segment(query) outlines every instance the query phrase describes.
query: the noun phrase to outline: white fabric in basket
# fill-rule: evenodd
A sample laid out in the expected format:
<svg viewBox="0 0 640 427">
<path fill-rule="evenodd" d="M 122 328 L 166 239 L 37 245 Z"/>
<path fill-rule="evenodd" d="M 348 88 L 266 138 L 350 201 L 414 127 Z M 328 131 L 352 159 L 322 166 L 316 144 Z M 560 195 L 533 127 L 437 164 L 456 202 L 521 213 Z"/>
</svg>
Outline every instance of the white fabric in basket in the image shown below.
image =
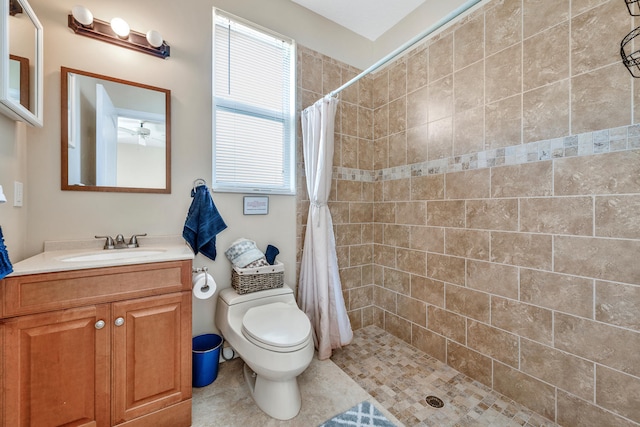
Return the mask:
<svg viewBox="0 0 640 427">
<path fill-rule="evenodd" d="M 244 268 L 248 266 L 255 267 L 268 264 L 264 255 L 257 247 L 256 243 L 253 241 L 245 238 L 241 238 L 232 243 L 232 244 L 225 252 L 225 254 L 231 263 L 238 268 Z M 264 260 L 264 263 L 259 261 Z"/>
</svg>

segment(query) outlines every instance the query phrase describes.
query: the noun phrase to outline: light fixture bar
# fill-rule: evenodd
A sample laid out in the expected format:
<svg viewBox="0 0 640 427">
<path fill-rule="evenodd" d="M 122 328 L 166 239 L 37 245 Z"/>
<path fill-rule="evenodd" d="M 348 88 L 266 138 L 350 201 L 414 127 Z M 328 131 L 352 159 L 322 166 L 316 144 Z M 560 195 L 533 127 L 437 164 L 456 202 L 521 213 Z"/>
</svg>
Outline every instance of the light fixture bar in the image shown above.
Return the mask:
<svg viewBox="0 0 640 427">
<path fill-rule="evenodd" d="M 92 26 L 84 26 L 74 18 L 72 14 L 68 14 L 68 26 L 77 34 L 113 44 L 140 52 L 146 53 L 157 57 L 165 59 L 170 56 L 170 47 L 164 40 L 161 45 L 157 48 L 150 45 L 145 34 L 130 29 L 129 36 L 125 39 L 119 37 L 112 29 L 110 23 L 94 18 Z"/>
</svg>

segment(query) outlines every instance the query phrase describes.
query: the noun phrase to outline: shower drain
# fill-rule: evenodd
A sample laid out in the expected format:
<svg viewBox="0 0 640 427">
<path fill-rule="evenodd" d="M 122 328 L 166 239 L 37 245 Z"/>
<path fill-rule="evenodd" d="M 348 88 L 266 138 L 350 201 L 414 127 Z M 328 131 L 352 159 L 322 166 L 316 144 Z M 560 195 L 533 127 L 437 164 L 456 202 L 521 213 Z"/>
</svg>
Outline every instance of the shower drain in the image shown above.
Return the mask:
<svg viewBox="0 0 640 427">
<path fill-rule="evenodd" d="M 435 408 L 441 408 L 445 405 L 444 404 L 443 400 L 435 396 L 427 396 L 425 399 L 427 403 L 431 406 Z"/>
</svg>

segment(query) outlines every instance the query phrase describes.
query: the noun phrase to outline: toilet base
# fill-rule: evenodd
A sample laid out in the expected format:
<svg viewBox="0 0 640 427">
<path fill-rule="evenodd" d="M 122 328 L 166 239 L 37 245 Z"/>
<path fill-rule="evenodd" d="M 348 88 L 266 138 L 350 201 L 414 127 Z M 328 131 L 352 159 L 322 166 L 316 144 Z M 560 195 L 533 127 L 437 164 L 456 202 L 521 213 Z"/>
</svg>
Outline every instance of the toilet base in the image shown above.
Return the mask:
<svg viewBox="0 0 640 427">
<path fill-rule="evenodd" d="M 245 362 L 243 370 L 244 376 L 255 402 L 262 411 L 273 418 L 281 420 L 288 420 L 294 417 L 299 413 L 301 406 L 301 397 L 296 376 L 289 380 L 279 381 L 272 381 L 258 375 L 252 371 Z"/>
</svg>

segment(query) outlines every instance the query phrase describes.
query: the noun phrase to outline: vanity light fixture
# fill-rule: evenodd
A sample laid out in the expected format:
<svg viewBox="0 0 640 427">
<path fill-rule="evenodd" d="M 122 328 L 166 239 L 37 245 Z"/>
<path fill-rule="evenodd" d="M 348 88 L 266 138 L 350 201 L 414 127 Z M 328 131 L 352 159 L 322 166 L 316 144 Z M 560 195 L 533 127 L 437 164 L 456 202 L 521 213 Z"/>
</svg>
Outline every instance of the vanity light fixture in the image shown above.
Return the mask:
<svg viewBox="0 0 640 427">
<path fill-rule="evenodd" d="M 124 19 L 117 17 L 108 22 L 94 18 L 91 12 L 83 6 L 77 5 L 72 8 L 72 13 L 68 15 L 68 26 L 77 34 L 82 35 L 106 42 L 162 58 L 166 58 L 170 56 L 170 47 L 163 39 L 159 32 L 155 30 L 150 30 L 145 34 L 132 30 Z"/>
<path fill-rule="evenodd" d="M 148 43 L 152 46 L 157 48 L 161 46 L 163 42 L 163 39 L 161 35 L 158 31 L 154 30 L 149 30 L 146 34 L 146 39 Z"/>
<path fill-rule="evenodd" d="M 93 24 L 93 15 L 90 10 L 80 5 L 77 5 L 72 8 L 72 14 L 75 19 L 82 25 L 87 27 L 92 28 Z"/>
<path fill-rule="evenodd" d="M 130 32 L 130 28 L 126 21 L 118 17 L 114 17 L 110 22 L 111 29 L 122 39 L 128 39 Z"/>
</svg>

